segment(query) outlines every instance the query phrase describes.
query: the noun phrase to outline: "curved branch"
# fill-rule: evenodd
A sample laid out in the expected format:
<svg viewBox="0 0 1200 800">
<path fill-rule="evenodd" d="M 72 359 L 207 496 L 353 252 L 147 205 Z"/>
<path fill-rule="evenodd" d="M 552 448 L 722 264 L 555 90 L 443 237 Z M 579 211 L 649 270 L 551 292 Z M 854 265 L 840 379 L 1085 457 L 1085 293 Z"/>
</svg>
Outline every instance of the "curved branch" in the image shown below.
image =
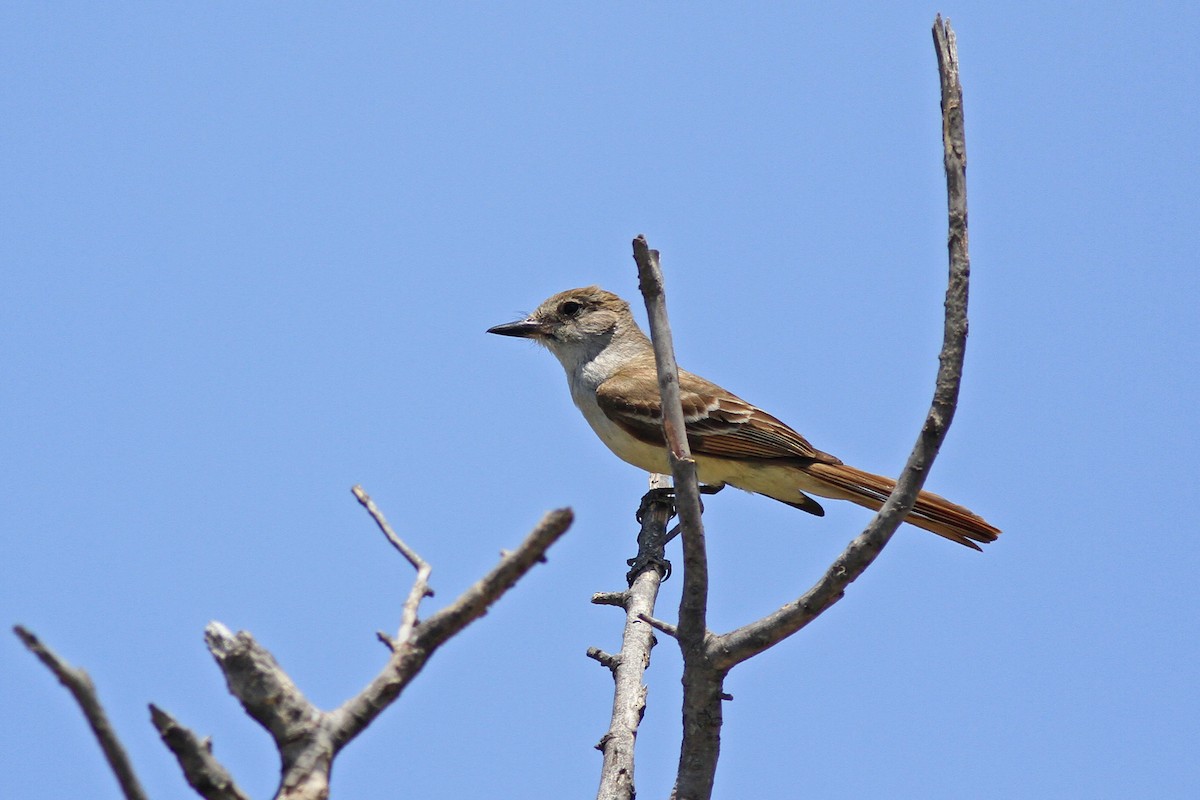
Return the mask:
<svg viewBox="0 0 1200 800">
<path fill-rule="evenodd" d="M 943 441 L 955 413 L 960 386 L 968 328 L 967 313 L 970 266 L 967 249 L 966 166 L 961 87 L 958 76 L 958 57 L 953 29 L 938 16 L 933 30 L 939 68 L 942 100 L 944 159 L 947 181 L 949 229 L 949 275 L 945 301 L 944 335 L 932 404 L 911 453 L 891 495 L 860 536 L 856 537 L 808 592 L 768 616 L 714 639 L 712 653 L 715 662 L 727 669 L 749 658 L 797 632 L 843 596 L 846 588 L 873 562 L 912 507 Z"/>
</svg>

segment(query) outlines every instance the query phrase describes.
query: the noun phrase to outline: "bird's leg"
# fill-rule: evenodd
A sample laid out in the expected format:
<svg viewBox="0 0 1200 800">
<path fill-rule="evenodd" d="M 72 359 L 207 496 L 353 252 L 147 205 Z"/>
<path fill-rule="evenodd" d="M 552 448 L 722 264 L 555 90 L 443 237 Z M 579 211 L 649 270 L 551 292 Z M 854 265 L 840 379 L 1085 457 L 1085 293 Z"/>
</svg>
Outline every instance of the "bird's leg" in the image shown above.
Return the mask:
<svg viewBox="0 0 1200 800">
<path fill-rule="evenodd" d="M 670 576 L 672 568 L 670 562 L 665 559 L 665 546 L 679 534 L 682 526 L 676 525 L 668 531 L 665 526 L 676 513 L 674 487 L 652 488 L 644 495 L 635 516 L 642 527 L 638 538 L 639 554 L 627 562 L 631 568 L 627 576 L 631 585 L 635 577 L 647 568 L 656 568 L 661 572 L 665 581 Z M 715 494 L 723 489 L 726 483 L 699 485 L 700 494 Z"/>
<path fill-rule="evenodd" d="M 667 488 L 656 488 L 648 491 L 642 498 L 636 517 L 641 527 L 638 537 L 639 550 L 637 556 L 627 562 L 631 568 L 627 574 L 627 579 L 630 585 L 639 574 L 648 569 L 656 569 L 663 577 L 663 581 L 668 578 L 672 570 L 670 562 L 665 559 L 666 526 L 675 513 L 673 489 Z"/>
</svg>

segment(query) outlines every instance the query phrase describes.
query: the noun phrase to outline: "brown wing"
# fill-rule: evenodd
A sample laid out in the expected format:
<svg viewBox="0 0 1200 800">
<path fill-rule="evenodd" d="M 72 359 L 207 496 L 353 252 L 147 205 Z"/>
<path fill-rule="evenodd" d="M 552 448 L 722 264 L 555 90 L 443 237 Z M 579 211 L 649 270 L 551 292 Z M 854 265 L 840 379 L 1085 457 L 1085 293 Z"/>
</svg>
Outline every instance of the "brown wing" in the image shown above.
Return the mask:
<svg viewBox="0 0 1200 800">
<path fill-rule="evenodd" d="M 834 464 L 841 463 L 838 459 L 813 447 L 806 439 L 778 419 L 699 376 L 679 370 L 682 407 L 690 448 L 694 454 L 728 458 L 795 458 Z M 597 391 L 597 401 L 604 414 L 633 436 L 650 444 L 665 445 L 661 424 L 661 403 L 655 373 L 644 368 L 619 373 L 600 385 Z"/>
</svg>

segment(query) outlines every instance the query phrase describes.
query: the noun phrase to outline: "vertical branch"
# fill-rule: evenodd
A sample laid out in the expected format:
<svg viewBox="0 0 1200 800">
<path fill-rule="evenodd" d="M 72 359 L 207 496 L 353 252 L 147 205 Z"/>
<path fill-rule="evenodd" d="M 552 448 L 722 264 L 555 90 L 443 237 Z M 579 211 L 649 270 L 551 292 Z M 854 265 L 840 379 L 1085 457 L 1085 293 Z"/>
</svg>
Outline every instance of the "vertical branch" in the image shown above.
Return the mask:
<svg viewBox="0 0 1200 800">
<path fill-rule="evenodd" d="M 645 300 L 657 366 L 664 432 L 667 441 L 675 487 L 677 508 L 682 526 L 684 562 L 683 594 L 680 607 L 679 632 L 681 644 L 701 642 L 706 631 L 708 575 L 706 550 L 695 461 L 691 457 L 682 410 L 677 366 L 665 303 L 665 296 L 658 252 L 650 249 L 643 235 L 633 240 L 634 256 L 638 267 L 640 288 Z"/>
<path fill-rule="evenodd" d="M 933 26 L 933 35 L 938 62 L 941 91 L 942 124 L 949 221 L 948 244 L 950 267 L 950 285 L 947 292 L 946 305 L 945 350 L 943 364 L 949 358 L 954 368 L 961 372 L 967 334 L 967 319 L 968 289 L 970 270 L 966 189 L 966 156 L 962 88 L 959 75 L 959 62 L 955 34 L 948 21 L 938 15 Z M 938 388 L 943 405 L 948 407 L 947 426 L 953 414 L 958 392 L 958 381 L 943 381 L 939 373 Z"/>
<path fill-rule="evenodd" d="M 637 732 L 645 710 L 647 690 L 643 680 L 655 641 L 652 628 L 645 620 L 653 615 L 660 585 L 668 568 L 662 558 L 667 526 L 673 514 L 673 504 L 669 496 L 669 478 L 655 474 L 650 477 L 650 491 L 643 497 L 638 513 L 640 525 L 638 556 L 632 560 L 629 589 L 625 592 L 597 594 L 592 603 L 620 606 L 625 610 L 626 618 L 620 653 L 612 655 L 591 647 L 587 655 L 610 669 L 615 683 L 610 727 L 597 746 L 604 756 L 597 800 L 632 800 L 636 795 L 634 776 L 634 749 Z"/>
<path fill-rule="evenodd" d="M 684 568 L 682 594 L 676 635 L 683 657 L 683 734 L 674 797 L 698 800 L 710 797 L 719 752 L 724 671 L 714 668 L 707 645 L 710 635 L 707 626 L 708 576 L 706 549 L 695 463 L 690 454 L 681 403 L 677 367 L 666 309 L 662 275 L 657 251 L 651 250 L 644 237 L 639 235 L 633 242 L 634 257 L 638 267 L 640 288 L 645 300 L 657 366 L 664 431 L 675 483 L 678 512 L 681 520 Z"/>
</svg>

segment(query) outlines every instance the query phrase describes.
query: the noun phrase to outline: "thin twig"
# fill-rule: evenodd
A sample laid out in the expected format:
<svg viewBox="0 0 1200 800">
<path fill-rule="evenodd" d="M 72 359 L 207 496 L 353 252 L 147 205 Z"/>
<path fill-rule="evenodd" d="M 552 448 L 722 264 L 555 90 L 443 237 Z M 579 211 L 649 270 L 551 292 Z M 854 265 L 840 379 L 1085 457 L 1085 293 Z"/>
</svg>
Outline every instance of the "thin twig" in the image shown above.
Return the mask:
<svg viewBox="0 0 1200 800">
<path fill-rule="evenodd" d="M 639 618 L 653 628 L 673 638 L 678 638 L 677 626 L 651 616 L 642 613 Z"/>
<path fill-rule="evenodd" d="M 615 676 L 618 666 L 622 663 L 622 659 L 620 655 L 614 655 L 596 647 L 589 647 L 586 652 L 587 657 L 591 658 L 610 670 Z"/>
<path fill-rule="evenodd" d="M 335 752 L 364 730 L 400 693 L 419 672 L 435 650 L 481 615 L 535 565 L 544 561 L 547 549 L 564 534 L 573 521 L 573 513 L 568 507 L 547 513 L 518 547 L 504 556 L 498 565 L 480 580 L 463 592 L 454 602 L 430 616 L 405 639 L 397 642 L 388 664 L 364 689 L 336 710 L 328 713 L 328 734 Z"/>
<path fill-rule="evenodd" d="M 430 597 L 435 594 L 428 584 L 428 579 L 431 573 L 431 565 L 422 558 L 395 533 L 381 511 L 359 484 L 352 487 L 352 493 L 373 518 L 390 543 L 403 555 L 416 570 L 414 581 L 402 608 L 402 621 L 395 641 L 384 640 L 394 651 L 396 642 L 405 641 L 417 625 L 420 602 L 426 597 Z"/>
<path fill-rule="evenodd" d="M 372 517 L 389 542 L 405 557 L 414 568 L 419 571 L 429 565 L 396 534 L 379 508 L 360 485 L 355 485 L 351 491 Z M 434 596 L 433 589 L 427 589 L 427 596 Z"/>
<path fill-rule="evenodd" d="M 81 668 L 74 667 L 60 657 L 28 629 L 18 625 L 12 629 L 24 644 L 55 676 L 70 692 L 86 718 L 127 800 L 148 800 L 127 754 L 109 720 L 98 698 L 95 686 L 87 673 Z"/>
<path fill-rule="evenodd" d="M 594 593 L 591 599 L 591 603 L 598 605 L 604 605 L 615 606 L 624 608 L 628 602 L 629 594 L 627 590 L 620 592 L 600 592 Z"/>
</svg>

